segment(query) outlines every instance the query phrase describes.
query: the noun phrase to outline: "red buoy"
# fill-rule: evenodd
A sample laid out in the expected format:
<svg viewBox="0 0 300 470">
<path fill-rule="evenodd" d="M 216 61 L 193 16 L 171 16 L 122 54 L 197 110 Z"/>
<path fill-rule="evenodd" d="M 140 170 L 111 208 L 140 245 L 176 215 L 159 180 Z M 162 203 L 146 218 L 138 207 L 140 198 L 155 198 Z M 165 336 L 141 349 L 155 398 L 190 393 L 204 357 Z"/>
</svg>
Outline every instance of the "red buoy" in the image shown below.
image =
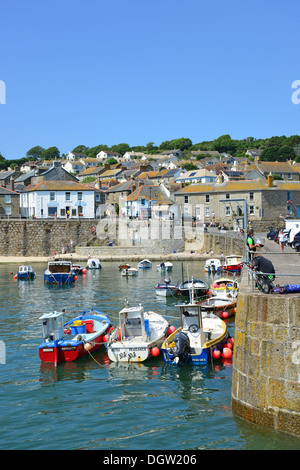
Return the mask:
<svg viewBox="0 0 300 470">
<path fill-rule="evenodd" d="M 176 330 L 175 326 L 171 325 L 172 326 L 169 326 L 167 333 L 169 335 L 170 335 Z"/>
<path fill-rule="evenodd" d="M 14 275 L 13 278 L 15 281 L 17 279 L 17 275 Z"/>
<path fill-rule="evenodd" d="M 152 356 L 157 357 L 160 353 L 160 351 L 158 347 L 153 347 L 151 350 L 151 352 Z"/>
<path fill-rule="evenodd" d="M 103 342 L 108 342 L 109 336 L 110 335 L 106 334 L 103 336 Z"/>
<path fill-rule="evenodd" d="M 225 319 L 228 318 L 228 312 L 227 311 L 223 311 L 221 314 L 221 318 Z"/>
<path fill-rule="evenodd" d="M 82 271 L 83 274 L 86 274 L 87 273 L 87 269 L 85 268 L 83 268 Z"/>
<path fill-rule="evenodd" d="M 226 359 L 230 359 L 232 356 L 232 350 L 226 347 L 223 348 L 222 357 Z"/>
<path fill-rule="evenodd" d="M 221 353 L 217 348 L 214 348 L 213 352 L 212 350 L 212 357 L 215 359 L 219 359 L 221 355 Z"/>
<path fill-rule="evenodd" d="M 229 336 L 227 339 L 227 343 L 230 343 L 233 347 L 234 343 L 234 338 L 233 338 Z"/>
<path fill-rule="evenodd" d="M 223 346 L 226 348 L 232 349 L 233 347 L 233 345 L 229 342 L 228 342 Z"/>
</svg>

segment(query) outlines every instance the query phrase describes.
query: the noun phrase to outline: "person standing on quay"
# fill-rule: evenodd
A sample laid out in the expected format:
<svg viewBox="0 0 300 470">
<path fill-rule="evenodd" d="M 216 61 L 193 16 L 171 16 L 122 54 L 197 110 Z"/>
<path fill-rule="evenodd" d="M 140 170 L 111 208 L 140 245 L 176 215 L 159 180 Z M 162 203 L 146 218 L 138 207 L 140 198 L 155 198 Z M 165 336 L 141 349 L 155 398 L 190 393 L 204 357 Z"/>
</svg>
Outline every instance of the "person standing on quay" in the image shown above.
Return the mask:
<svg viewBox="0 0 300 470">
<path fill-rule="evenodd" d="M 278 239 L 280 247 L 280 252 L 284 252 L 284 247 L 286 240 L 285 234 L 284 233 L 282 228 L 279 233 Z"/>
</svg>

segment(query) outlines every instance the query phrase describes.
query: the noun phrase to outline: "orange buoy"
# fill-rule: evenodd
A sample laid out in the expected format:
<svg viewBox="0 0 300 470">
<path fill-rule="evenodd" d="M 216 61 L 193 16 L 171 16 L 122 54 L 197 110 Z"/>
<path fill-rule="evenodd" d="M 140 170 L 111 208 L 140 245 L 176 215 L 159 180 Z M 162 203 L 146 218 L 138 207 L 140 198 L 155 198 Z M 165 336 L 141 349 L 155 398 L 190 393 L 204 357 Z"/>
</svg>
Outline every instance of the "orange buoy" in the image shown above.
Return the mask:
<svg viewBox="0 0 300 470">
<path fill-rule="evenodd" d="M 91 343 L 86 343 L 84 344 L 84 348 L 86 351 L 90 351 L 92 347 Z"/>
<path fill-rule="evenodd" d="M 237 309 L 234 307 L 233 309 L 233 313 L 236 314 Z"/>
<path fill-rule="evenodd" d="M 14 275 L 13 278 L 15 281 L 17 279 L 17 275 Z"/>
<path fill-rule="evenodd" d="M 226 359 L 230 359 L 232 356 L 232 350 L 226 347 L 223 348 L 222 357 Z"/>
<path fill-rule="evenodd" d="M 152 356 L 157 357 L 160 353 L 160 351 L 158 347 L 153 347 L 151 350 L 151 352 Z"/>
<path fill-rule="evenodd" d="M 118 329 L 118 339 L 121 340 L 121 327 L 119 324 Z"/>
</svg>

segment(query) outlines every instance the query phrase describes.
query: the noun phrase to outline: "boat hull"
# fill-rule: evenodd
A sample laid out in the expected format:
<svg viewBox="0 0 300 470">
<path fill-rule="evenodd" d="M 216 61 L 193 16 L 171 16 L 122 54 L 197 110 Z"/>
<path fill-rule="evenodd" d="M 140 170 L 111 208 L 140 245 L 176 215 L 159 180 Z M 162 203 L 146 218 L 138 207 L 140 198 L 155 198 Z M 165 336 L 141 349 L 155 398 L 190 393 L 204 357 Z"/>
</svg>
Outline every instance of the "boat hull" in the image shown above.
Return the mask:
<svg viewBox="0 0 300 470">
<path fill-rule="evenodd" d="M 17 273 L 17 279 L 31 280 L 35 278 L 35 273 L 29 272 L 31 273 Z"/>
<path fill-rule="evenodd" d="M 178 292 L 178 287 L 176 286 L 167 286 L 163 285 L 161 286 L 156 286 L 155 289 L 156 295 L 164 297 L 167 297 L 176 296 Z"/>
<path fill-rule="evenodd" d="M 82 314 L 64 325 L 65 336 L 58 340 L 42 342 L 39 347 L 39 357 L 43 362 L 56 364 L 64 362 L 70 362 L 82 357 L 89 355 L 98 350 L 101 346 L 105 344 L 104 335 L 109 334 L 112 328 L 108 317 L 100 312 L 100 315 Z M 97 331 L 92 334 L 84 334 L 80 335 L 76 334 L 72 334 L 72 327 L 70 326 L 74 320 L 79 320 L 81 319 L 83 323 L 98 322 Z"/>
<path fill-rule="evenodd" d="M 201 352 L 197 353 L 190 353 L 188 359 L 187 364 L 198 365 L 203 365 L 211 363 L 212 357 L 212 347 L 202 348 Z M 168 351 L 168 350 L 163 348 L 162 350 L 164 362 L 172 364 L 177 364 L 174 360 L 175 356 Z M 227 340 L 222 340 L 214 345 L 214 348 L 215 347 L 221 351 L 222 351 L 224 345 L 226 341 Z"/>
<path fill-rule="evenodd" d="M 48 284 L 64 285 L 69 284 L 73 284 L 75 281 L 76 274 L 74 273 L 51 273 L 46 271 L 44 274 L 44 282 Z"/>
<path fill-rule="evenodd" d="M 236 300 L 232 300 L 226 301 L 225 297 L 221 297 L 217 298 L 211 298 L 206 301 L 202 302 L 200 302 L 201 307 L 207 312 L 209 313 L 209 312 L 213 313 L 219 317 L 220 318 L 225 318 L 223 314 L 226 311 L 228 314 L 228 318 L 233 316 L 235 314 L 236 310 L 236 304 L 237 304 Z"/>
<path fill-rule="evenodd" d="M 109 346 L 107 351 L 110 360 L 114 362 L 143 362 L 150 358 L 150 357 L 154 357 L 151 352 L 152 348 L 156 347 L 160 350 L 165 337 L 163 337 L 159 340 L 154 342 L 149 343 L 137 342 L 133 343 L 132 341 L 118 341 Z"/>
</svg>

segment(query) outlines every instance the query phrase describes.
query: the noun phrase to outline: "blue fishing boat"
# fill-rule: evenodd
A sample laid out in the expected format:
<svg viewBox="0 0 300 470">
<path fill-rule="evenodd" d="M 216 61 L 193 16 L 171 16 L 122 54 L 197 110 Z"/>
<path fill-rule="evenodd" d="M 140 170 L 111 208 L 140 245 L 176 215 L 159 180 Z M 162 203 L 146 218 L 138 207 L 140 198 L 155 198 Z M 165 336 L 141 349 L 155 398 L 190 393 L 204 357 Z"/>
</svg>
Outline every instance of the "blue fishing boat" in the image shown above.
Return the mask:
<svg viewBox="0 0 300 470">
<path fill-rule="evenodd" d="M 32 266 L 24 265 L 20 266 L 19 265 L 19 269 L 16 275 L 16 279 L 34 279 L 36 275 L 36 274 L 33 269 Z"/>
<path fill-rule="evenodd" d="M 49 284 L 64 285 L 69 284 L 73 284 L 77 278 L 75 271 L 72 268 L 72 262 L 64 261 L 59 261 L 56 260 L 48 262 L 48 266 L 44 273 L 44 282 Z"/>
<path fill-rule="evenodd" d="M 147 269 L 152 267 L 152 262 L 147 259 L 145 259 L 141 261 L 138 264 L 138 268 L 143 269 Z"/>
</svg>

